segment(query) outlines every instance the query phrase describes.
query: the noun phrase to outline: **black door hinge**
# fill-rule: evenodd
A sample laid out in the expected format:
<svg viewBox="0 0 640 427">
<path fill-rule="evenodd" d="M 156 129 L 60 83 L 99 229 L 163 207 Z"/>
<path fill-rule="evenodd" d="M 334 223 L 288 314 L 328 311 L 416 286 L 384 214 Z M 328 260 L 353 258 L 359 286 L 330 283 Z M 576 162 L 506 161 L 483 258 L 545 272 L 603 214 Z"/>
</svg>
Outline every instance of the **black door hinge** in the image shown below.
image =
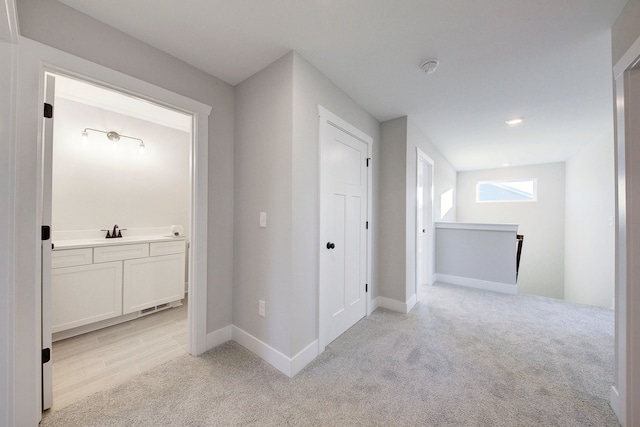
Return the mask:
<svg viewBox="0 0 640 427">
<path fill-rule="evenodd" d="M 370 222 L 366 221 L 366 228 L 368 231 L 369 227 L 369 223 Z"/>
<path fill-rule="evenodd" d="M 50 239 L 50 226 L 46 225 L 43 225 L 41 228 L 41 240 L 45 241 Z"/>
<path fill-rule="evenodd" d="M 52 105 L 48 103 L 44 103 L 44 117 L 47 118 L 52 118 L 53 116 L 53 107 Z"/>
<path fill-rule="evenodd" d="M 371 158 L 367 158 L 366 161 L 366 166 L 369 167 L 369 165 Z"/>
<path fill-rule="evenodd" d="M 368 292 L 368 284 L 365 284 L 365 292 Z"/>
<path fill-rule="evenodd" d="M 51 359 L 51 352 L 50 348 L 44 348 L 46 349 L 42 349 L 42 364 L 48 363 Z"/>
</svg>

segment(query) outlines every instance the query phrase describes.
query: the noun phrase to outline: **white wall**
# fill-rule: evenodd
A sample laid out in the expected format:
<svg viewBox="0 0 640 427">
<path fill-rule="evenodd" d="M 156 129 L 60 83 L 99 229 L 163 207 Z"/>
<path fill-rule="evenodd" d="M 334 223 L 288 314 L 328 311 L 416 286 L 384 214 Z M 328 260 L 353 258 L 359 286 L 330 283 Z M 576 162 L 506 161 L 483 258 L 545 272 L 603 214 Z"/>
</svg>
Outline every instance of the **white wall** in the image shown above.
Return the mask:
<svg viewBox="0 0 640 427">
<path fill-rule="evenodd" d="M 167 227 L 173 224 L 183 225 L 186 236 L 189 232 L 190 199 L 189 162 L 191 139 L 189 133 L 62 98 L 55 98 L 55 122 L 53 142 L 52 199 L 52 228 L 55 237 L 58 232 L 72 230 L 96 230 L 112 228 L 116 223 L 121 228 L 133 229 Z M 122 137 L 115 151 L 105 134 L 89 131 L 89 142 L 85 147 L 81 143 L 81 132 L 85 127 L 116 132 L 142 139 L 146 147 L 145 154 L 139 154 L 139 141 Z"/>
<path fill-rule="evenodd" d="M 615 209 L 614 148 L 612 142 L 604 140 L 587 146 L 566 163 L 565 262 L 565 299 L 574 302 L 612 308 L 615 284 L 615 230 L 614 225 Z"/>
<path fill-rule="evenodd" d="M 562 299 L 564 295 L 564 275 L 565 163 L 560 163 L 463 172 L 458 172 L 457 185 L 457 219 L 461 222 L 500 223 L 514 223 L 519 224 L 518 234 L 524 234 L 524 240 L 518 280 L 519 292 Z M 476 203 L 476 182 L 486 180 L 505 180 L 537 178 L 538 202 L 492 203 Z"/>
<path fill-rule="evenodd" d="M 415 265 L 416 185 L 417 147 L 426 153 L 434 162 L 434 220 L 453 221 L 456 216 L 455 206 L 444 218 L 440 218 L 440 196 L 443 192 L 456 187 L 456 171 L 408 117 L 401 117 L 381 124 L 380 197 L 380 235 L 379 270 L 380 296 L 403 303 L 409 301 L 415 293 Z"/>
</svg>

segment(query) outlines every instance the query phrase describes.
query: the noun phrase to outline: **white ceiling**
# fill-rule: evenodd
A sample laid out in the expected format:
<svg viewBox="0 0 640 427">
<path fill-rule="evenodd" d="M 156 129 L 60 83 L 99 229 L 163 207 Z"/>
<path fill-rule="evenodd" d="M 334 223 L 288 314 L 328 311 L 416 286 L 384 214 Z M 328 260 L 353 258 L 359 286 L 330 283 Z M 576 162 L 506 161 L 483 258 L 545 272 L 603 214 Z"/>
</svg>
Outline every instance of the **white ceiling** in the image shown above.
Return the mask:
<svg viewBox="0 0 640 427">
<path fill-rule="evenodd" d="M 55 96 L 62 98 L 136 118 L 164 126 L 191 133 L 192 129 L 192 116 L 166 108 L 144 100 L 78 80 L 57 75 L 55 82 Z M 100 129 L 108 132 L 114 129 Z M 83 130 L 78 129 L 78 134 Z"/>
<path fill-rule="evenodd" d="M 234 86 L 292 49 L 297 51 L 381 122 L 407 114 L 459 171 L 498 167 L 505 163 L 516 165 L 566 161 L 586 144 L 604 139 L 613 142 L 613 121 L 610 28 L 628 0 L 220 0 L 112 0 L 106 1 L 60 0 L 66 4 L 216 76 Z M 441 64 L 435 74 L 425 75 L 418 66 L 426 58 L 438 58 Z M 514 116 L 525 116 L 525 124 L 510 128 L 503 122 Z"/>
</svg>

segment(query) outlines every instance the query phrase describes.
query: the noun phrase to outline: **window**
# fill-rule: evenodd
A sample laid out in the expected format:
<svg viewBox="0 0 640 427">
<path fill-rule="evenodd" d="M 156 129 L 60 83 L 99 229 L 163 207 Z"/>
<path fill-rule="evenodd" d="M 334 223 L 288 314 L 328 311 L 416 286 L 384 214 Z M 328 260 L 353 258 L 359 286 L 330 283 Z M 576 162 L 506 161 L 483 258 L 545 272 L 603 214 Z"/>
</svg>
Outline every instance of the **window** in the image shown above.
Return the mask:
<svg viewBox="0 0 640 427">
<path fill-rule="evenodd" d="M 508 202 L 537 201 L 537 179 L 522 179 L 524 180 L 498 181 L 479 181 L 476 188 L 476 202 Z"/>
</svg>

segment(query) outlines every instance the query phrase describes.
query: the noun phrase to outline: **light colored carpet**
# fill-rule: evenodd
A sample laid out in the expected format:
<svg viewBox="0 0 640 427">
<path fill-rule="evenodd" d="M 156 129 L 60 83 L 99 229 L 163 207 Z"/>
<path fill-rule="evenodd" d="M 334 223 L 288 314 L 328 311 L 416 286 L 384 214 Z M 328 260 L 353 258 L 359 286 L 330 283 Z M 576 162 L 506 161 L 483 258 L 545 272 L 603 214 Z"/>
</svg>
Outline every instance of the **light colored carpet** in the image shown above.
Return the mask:
<svg viewBox="0 0 640 427">
<path fill-rule="evenodd" d="M 102 392 L 45 417 L 41 426 L 205 426 L 228 425 L 279 426 L 419 425 L 424 426 L 618 426 L 617 421 L 607 402 L 614 372 L 614 316 L 612 311 L 527 295 L 512 296 L 445 285 L 436 285 L 426 289 L 419 303 L 408 316 L 381 309 L 359 323 L 331 344 L 324 353 L 291 380 L 237 344 L 229 341 L 199 357 L 185 356 L 142 374 L 129 382 L 109 391 Z"/>
</svg>

